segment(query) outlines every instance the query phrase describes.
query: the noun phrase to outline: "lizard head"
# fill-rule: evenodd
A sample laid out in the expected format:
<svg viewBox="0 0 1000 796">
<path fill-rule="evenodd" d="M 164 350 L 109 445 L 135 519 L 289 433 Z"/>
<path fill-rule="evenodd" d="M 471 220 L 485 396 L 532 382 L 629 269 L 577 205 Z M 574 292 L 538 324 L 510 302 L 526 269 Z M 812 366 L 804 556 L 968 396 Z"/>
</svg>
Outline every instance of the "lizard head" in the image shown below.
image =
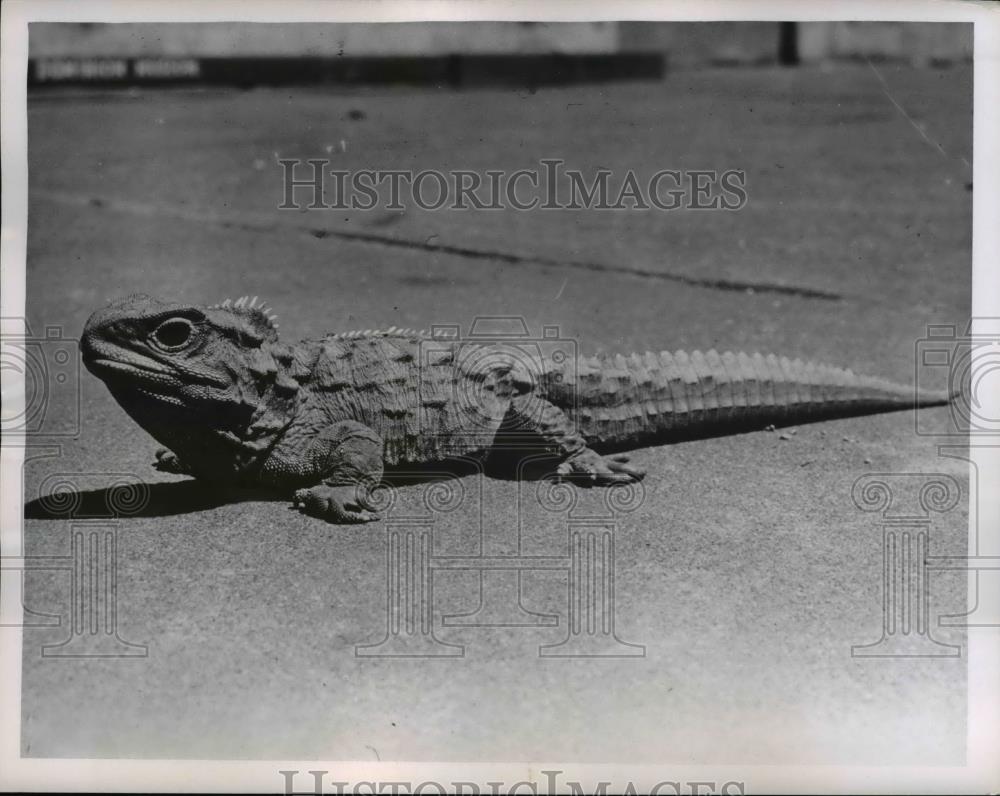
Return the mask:
<svg viewBox="0 0 1000 796">
<path fill-rule="evenodd" d="M 104 381 L 118 402 L 144 427 L 175 421 L 178 413 L 216 431 L 245 429 L 275 407 L 274 386 L 281 381 L 279 359 L 287 359 L 287 350 L 278 344 L 277 323 L 264 305 L 245 298 L 212 306 L 197 306 L 164 302 L 146 295 L 131 295 L 95 312 L 86 323 L 81 343 L 84 362 L 89 371 Z"/>
</svg>

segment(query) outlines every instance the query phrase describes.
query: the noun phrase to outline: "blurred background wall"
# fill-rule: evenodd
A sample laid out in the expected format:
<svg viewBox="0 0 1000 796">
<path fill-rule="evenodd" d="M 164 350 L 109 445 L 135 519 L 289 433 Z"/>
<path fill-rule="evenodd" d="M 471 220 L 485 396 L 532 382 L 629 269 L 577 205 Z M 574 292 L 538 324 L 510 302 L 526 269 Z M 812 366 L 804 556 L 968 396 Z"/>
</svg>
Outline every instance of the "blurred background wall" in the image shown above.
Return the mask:
<svg viewBox="0 0 1000 796">
<path fill-rule="evenodd" d="M 790 59 L 808 63 L 842 59 L 868 58 L 909 61 L 915 65 L 971 59 L 973 47 L 972 25 L 960 23 L 878 22 L 813 22 L 791 23 L 765 22 L 725 22 L 662 24 L 639 22 L 618 22 L 619 50 L 661 50 L 667 54 L 669 65 L 678 67 L 708 65 L 775 63 L 782 59 L 782 50 Z"/>
<path fill-rule="evenodd" d="M 907 60 L 919 66 L 940 62 L 971 60 L 973 52 L 973 25 L 961 23 L 870 22 L 848 22 L 816 23 L 799 23 L 798 47 L 801 58 L 806 62 L 828 59 L 865 57 Z"/>
<path fill-rule="evenodd" d="M 37 23 L 31 26 L 31 57 L 110 56 L 328 56 L 482 54 L 603 53 L 634 51 L 664 51 L 675 66 L 711 63 L 767 63 L 778 59 L 781 22 L 652 23 L 640 22 L 499 23 L 267 24 L 234 22 L 230 23 L 114 24 L 92 23 Z M 907 59 L 919 62 L 969 59 L 972 54 L 972 26 L 967 24 L 900 22 L 797 22 L 796 38 L 799 55 L 803 61 L 860 57 Z"/>
<path fill-rule="evenodd" d="M 919 67 L 963 61 L 972 58 L 972 25 L 960 23 L 869 22 L 724 22 L 678 23 L 625 21 L 621 22 L 332 23 L 270 24 L 240 22 L 111 24 L 105 23 L 34 23 L 29 27 L 30 81 L 34 84 L 83 81 L 192 80 L 251 82 L 261 79 L 345 82 L 443 82 L 459 85 L 510 79 L 528 82 L 567 82 L 615 79 L 658 79 L 669 68 L 779 63 L 792 64 L 863 58 L 904 61 Z"/>
<path fill-rule="evenodd" d="M 227 23 L 102 24 L 50 23 L 32 25 L 29 45 L 31 57 L 116 56 L 286 57 L 435 56 L 454 54 L 479 54 L 612 53 L 618 49 L 617 23 L 601 22 L 561 23 L 557 25 L 511 22 L 449 23 L 370 23 L 271 24 L 235 22 Z"/>
</svg>

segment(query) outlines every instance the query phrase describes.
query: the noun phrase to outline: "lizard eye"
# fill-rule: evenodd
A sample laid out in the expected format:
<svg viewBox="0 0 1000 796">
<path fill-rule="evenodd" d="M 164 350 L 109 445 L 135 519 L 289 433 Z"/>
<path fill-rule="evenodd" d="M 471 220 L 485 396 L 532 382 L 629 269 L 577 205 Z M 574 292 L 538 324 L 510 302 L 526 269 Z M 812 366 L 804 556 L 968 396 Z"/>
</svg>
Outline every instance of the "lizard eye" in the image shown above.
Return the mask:
<svg viewBox="0 0 1000 796">
<path fill-rule="evenodd" d="M 193 332 L 193 324 L 188 320 L 181 318 L 173 318 L 162 323 L 152 334 L 152 339 L 157 346 L 166 350 L 177 350 L 184 347 L 190 340 Z"/>
</svg>

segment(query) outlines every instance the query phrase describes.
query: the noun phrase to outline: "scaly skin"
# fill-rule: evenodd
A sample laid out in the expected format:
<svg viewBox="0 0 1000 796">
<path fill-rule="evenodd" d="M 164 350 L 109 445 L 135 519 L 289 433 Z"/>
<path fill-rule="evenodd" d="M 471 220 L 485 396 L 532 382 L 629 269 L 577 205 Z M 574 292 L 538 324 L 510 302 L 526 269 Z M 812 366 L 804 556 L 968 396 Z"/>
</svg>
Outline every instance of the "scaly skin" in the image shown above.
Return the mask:
<svg viewBox="0 0 1000 796">
<path fill-rule="evenodd" d="M 367 497 L 383 476 L 383 466 L 416 465 L 460 457 L 482 457 L 503 444 L 529 444 L 557 460 L 556 475 L 588 485 L 605 485 L 644 477 L 623 455 L 601 456 L 592 447 L 634 447 L 669 434 L 812 420 L 910 407 L 915 403 L 910 389 L 828 366 L 755 355 L 681 352 L 581 359 L 541 347 L 531 350 L 400 330 L 353 332 L 287 345 L 280 342 L 274 318 L 262 304 L 244 299 L 206 307 L 172 304 L 141 295 L 114 302 L 89 318 L 81 341 L 85 363 L 135 421 L 168 449 L 157 452 L 157 469 L 223 483 L 250 484 L 289 492 L 301 510 L 334 522 L 366 522 L 377 518 Z M 947 403 L 947 394 L 921 395 L 919 405 Z"/>
</svg>

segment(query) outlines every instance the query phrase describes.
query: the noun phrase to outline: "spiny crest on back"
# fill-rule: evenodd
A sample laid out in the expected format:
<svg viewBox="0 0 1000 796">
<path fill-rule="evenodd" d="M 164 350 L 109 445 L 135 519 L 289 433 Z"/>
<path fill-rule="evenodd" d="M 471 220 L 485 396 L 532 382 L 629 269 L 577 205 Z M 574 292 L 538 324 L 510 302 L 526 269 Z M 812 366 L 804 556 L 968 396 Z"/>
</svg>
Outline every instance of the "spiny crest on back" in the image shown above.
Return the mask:
<svg viewBox="0 0 1000 796">
<path fill-rule="evenodd" d="M 264 301 L 259 301 L 257 296 L 242 296 L 234 300 L 228 298 L 221 302 L 207 307 L 208 310 L 223 311 L 243 322 L 264 339 L 274 342 L 278 340 L 279 325 L 277 321 L 277 315 L 268 307 Z"/>
<path fill-rule="evenodd" d="M 352 339 L 376 337 L 397 337 L 431 339 L 446 339 L 455 335 L 447 329 L 434 328 L 430 331 L 424 330 L 415 330 L 411 328 L 399 328 L 395 326 L 391 326 L 383 330 L 378 329 L 356 330 L 327 334 L 326 339 Z"/>
</svg>

